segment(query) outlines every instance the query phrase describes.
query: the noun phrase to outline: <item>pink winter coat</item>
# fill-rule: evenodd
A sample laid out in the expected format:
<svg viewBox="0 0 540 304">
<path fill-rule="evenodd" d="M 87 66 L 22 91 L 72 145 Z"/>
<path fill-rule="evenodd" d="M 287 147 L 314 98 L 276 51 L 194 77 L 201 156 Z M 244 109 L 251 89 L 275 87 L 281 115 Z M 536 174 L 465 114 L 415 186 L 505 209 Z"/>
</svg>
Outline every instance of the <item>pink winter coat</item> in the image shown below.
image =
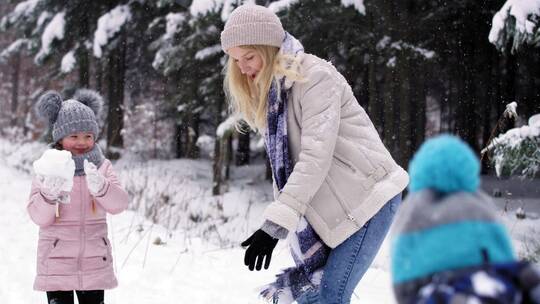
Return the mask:
<svg viewBox="0 0 540 304">
<path fill-rule="evenodd" d="M 97 290 L 110 289 L 118 286 L 113 267 L 111 249 L 111 244 L 107 237 L 106 213 L 116 214 L 126 209 L 128 205 L 128 196 L 126 192 L 121 186 L 113 170 L 111 162 L 106 159 L 98 170 L 107 179 L 107 183 L 103 190 L 95 197 L 91 196 L 87 187 L 85 176 L 75 176 L 70 204 L 59 204 L 59 217 L 56 217 L 55 204 L 51 204 L 40 194 L 39 183 L 34 179 L 27 209 L 31 218 L 40 228 L 37 255 L 37 273 L 33 289 L 43 291 L 74 290 Z"/>
</svg>

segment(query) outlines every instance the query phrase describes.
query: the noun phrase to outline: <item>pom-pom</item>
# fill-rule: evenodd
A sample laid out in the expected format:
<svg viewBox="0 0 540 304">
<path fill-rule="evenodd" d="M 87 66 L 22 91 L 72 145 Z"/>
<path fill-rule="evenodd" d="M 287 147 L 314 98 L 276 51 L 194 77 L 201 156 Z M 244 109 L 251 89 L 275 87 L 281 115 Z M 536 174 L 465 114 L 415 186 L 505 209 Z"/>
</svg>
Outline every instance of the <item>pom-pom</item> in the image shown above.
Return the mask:
<svg viewBox="0 0 540 304">
<path fill-rule="evenodd" d="M 48 91 L 42 95 L 39 99 L 37 103 L 37 111 L 39 116 L 43 118 L 48 120 L 49 124 L 52 125 L 56 121 L 57 117 L 62 105 L 62 98 L 58 92 L 54 91 Z"/>
<path fill-rule="evenodd" d="M 480 166 L 479 161 L 472 149 L 467 144 L 457 137 L 449 135 L 441 135 L 425 142 L 420 148 L 414 156 L 409 166 L 410 182 L 409 188 L 411 192 L 415 192 L 426 189 L 432 189 L 445 194 L 458 191 L 475 192 L 480 184 Z"/>
<path fill-rule="evenodd" d="M 73 98 L 74 99 L 91 108 L 95 115 L 98 116 L 102 108 L 103 104 L 103 99 L 100 94 L 93 90 L 87 89 L 80 89 L 78 90 L 77 90 Z"/>
</svg>

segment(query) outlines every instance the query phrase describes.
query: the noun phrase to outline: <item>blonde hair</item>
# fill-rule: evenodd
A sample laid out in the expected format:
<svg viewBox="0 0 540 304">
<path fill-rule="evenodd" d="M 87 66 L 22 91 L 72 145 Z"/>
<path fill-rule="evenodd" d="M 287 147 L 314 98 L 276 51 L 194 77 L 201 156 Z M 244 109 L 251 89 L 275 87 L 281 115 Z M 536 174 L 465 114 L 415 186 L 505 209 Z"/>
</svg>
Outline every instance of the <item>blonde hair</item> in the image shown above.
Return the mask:
<svg viewBox="0 0 540 304">
<path fill-rule="evenodd" d="M 300 73 L 300 61 L 295 57 L 279 53 L 279 48 L 274 46 L 260 45 L 241 46 L 241 48 L 255 50 L 261 56 L 263 64 L 261 69 L 254 80 L 250 79 L 247 75 L 242 74 L 237 64 L 233 58 L 229 56 L 225 72 L 224 86 L 230 109 L 232 113 L 242 118 L 254 130 L 260 132 L 266 128 L 266 123 L 268 99 L 268 94 L 273 80 L 280 76 L 284 76 L 290 81 L 302 81 L 304 80 Z M 276 81 L 278 91 L 279 93 L 279 81 Z"/>
</svg>

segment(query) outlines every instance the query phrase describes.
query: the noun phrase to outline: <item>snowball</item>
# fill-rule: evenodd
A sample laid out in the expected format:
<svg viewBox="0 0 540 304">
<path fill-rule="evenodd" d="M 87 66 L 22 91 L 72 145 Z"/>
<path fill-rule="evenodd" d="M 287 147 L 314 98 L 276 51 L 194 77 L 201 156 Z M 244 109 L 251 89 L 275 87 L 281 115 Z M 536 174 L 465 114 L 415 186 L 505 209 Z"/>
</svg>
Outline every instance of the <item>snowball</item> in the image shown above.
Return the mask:
<svg viewBox="0 0 540 304">
<path fill-rule="evenodd" d="M 39 159 L 33 162 L 34 171 L 37 175 L 46 176 L 54 176 L 63 178 L 69 181 L 64 186 L 67 191 L 71 189 L 73 184 L 73 178 L 75 170 L 75 164 L 72 158 L 72 154 L 68 151 L 64 150 L 48 149 L 43 154 Z"/>
</svg>

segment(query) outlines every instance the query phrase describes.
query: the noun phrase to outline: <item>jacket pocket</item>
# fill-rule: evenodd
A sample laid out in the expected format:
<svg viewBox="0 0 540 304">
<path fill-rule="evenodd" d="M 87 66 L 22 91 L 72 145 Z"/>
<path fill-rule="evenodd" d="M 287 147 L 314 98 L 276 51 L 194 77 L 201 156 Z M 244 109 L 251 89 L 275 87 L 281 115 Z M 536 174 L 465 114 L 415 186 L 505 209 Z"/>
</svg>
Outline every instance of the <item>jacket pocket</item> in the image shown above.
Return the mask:
<svg viewBox="0 0 540 304">
<path fill-rule="evenodd" d="M 337 167 L 338 166 L 346 167 L 350 170 L 354 169 L 354 174 L 360 177 L 365 177 L 368 173 L 372 171 L 374 167 L 370 157 L 364 150 L 365 148 L 359 145 L 358 143 L 343 139 L 338 139 L 334 153 L 334 159 Z"/>
<path fill-rule="evenodd" d="M 344 208 L 340 208 L 340 203 L 339 203 L 335 193 L 330 187 L 327 181 L 325 180 L 317 192 L 314 197 L 310 202 L 309 207 L 325 224 L 327 229 L 332 230 L 340 224 L 346 217 L 346 213 Z M 313 227 L 317 231 L 322 227 Z M 308 213 L 308 221 L 310 220 Z"/>
<path fill-rule="evenodd" d="M 37 274 L 48 274 L 48 260 L 49 256 L 52 251 L 56 246 L 59 240 L 59 239 L 38 239 L 37 258 Z"/>
<path fill-rule="evenodd" d="M 107 267 L 111 264 L 111 260 L 109 252 L 109 245 L 105 237 L 100 238 L 92 239 L 86 241 L 85 247 L 85 251 L 82 258 L 81 263 L 81 270 L 86 271 L 99 270 Z"/>
<path fill-rule="evenodd" d="M 347 220 L 352 222 L 359 227 L 360 227 L 356 219 L 352 214 L 352 210 L 345 200 L 341 195 L 339 190 L 330 177 L 329 177 L 325 180 L 328 184 L 330 189 L 333 193 L 342 209 L 345 215 L 342 219 L 343 220 Z"/>
<path fill-rule="evenodd" d="M 56 248 L 57 245 L 60 240 L 58 238 L 54 239 L 43 239 L 39 240 L 39 244 L 40 256 L 47 259 L 53 249 Z"/>
<path fill-rule="evenodd" d="M 351 164 L 343 158 L 335 154 L 333 155 L 334 161 L 335 163 L 342 168 L 348 170 L 352 173 L 355 174 L 357 173 L 357 169 Z"/>
<path fill-rule="evenodd" d="M 78 252 L 79 246 L 79 241 L 69 241 L 57 239 L 52 243 L 52 247 L 47 257 L 47 275 L 61 275 L 72 274 L 77 272 L 77 260 L 76 256 Z"/>
</svg>

